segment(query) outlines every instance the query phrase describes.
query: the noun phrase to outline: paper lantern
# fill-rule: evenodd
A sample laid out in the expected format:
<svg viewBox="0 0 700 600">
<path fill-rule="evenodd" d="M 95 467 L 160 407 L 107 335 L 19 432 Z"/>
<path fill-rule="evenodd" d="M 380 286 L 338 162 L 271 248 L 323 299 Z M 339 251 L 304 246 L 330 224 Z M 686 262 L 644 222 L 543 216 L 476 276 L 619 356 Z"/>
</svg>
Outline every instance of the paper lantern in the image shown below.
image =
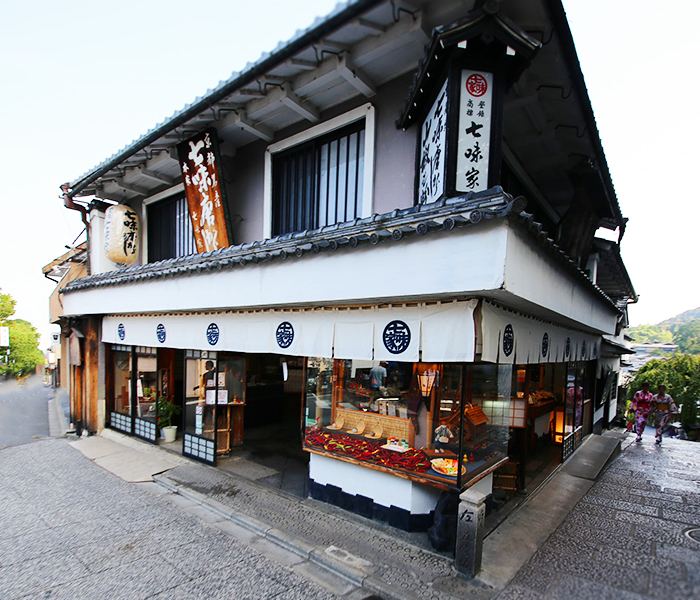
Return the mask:
<svg viewBox="0 0 700 600">
<path fill-rule="evenodd" d="M 113 205 L 108 208 L 105 213 L 104 245 L 107 258 L 115 263 L 128 265 L 136 262 L 138 258 L 141 232 L 140 231 L 140 220 L 137 212 L 126 205 Z"/>
</svg>

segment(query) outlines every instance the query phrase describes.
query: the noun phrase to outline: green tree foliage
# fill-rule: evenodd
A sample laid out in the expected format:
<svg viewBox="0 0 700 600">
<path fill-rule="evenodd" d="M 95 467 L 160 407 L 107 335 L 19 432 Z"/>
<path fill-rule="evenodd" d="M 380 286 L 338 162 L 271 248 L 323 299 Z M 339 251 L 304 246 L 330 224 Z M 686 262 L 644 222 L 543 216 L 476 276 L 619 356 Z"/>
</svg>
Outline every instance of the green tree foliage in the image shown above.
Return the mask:
<svg viewBox="0 0 700 600">
<path fill-rule="evenodd" d="M 39 335 L 35 328 L 28 322 L 20 319 L 9 319 L 15 312 L 16 301 L 8 294 L 0 294 L 0 324 L 9 327 L 10 343 L 10 355 L 6 354 L 7 348 L 3 348 L 0 354 L 0 374 L 8 374 L 12 376 L 26 375 L 34 372 L 37 365 L 44 364 L 44 356 L 38 347 L 39 343 Z"/>
<path fill-rule="evenodd" d="M 652 360 L 646 363 L 637 373 L 629 389 L 628 393 L 630 398 L 641 389 L 642 383 L 649 383 L 652 391 L 655 392 L 659 385 L 663 384 L 667 386 L 667 391 L 674 399 L 677 405 L 683 403 L 683 410 L 681 414 L 681 422 L 686 432 L 691 425 L 696 425 L 698 414 L 697 403 L 700 396 L 700 356 L 677 354 L 666 360 Z"/>
<path fill-rule="evenodd" d="M 678 344 L 681 352 L 689 354 L 700 354 L 700 321 L 694 321 L 681 325 L 673 335 L 673 339 L 674 343 Z"/>
<path fill-rule="evenodd" d="M 673 342 L 673 335 L 674 334 L 658 325 L 652 325 L 646 324 L 630 328 L 627 330 L 627 334 L 634 338 L 635 342 L 640 343 L 658 343 Z"/>
<path fill-rule="evenodd" d="M 13 315 L 15 311 L 16 301 L 8 294 L 4 294 L 0 293 L 0 325 L 7 325 L 6 321 Z"/>
</svg>

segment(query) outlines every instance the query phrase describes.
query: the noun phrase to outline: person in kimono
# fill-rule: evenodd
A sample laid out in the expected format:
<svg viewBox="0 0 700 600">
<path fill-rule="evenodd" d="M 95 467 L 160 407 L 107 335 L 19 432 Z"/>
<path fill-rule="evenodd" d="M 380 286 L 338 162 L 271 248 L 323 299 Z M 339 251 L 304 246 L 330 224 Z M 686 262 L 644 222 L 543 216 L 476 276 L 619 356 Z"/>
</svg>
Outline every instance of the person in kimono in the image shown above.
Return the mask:
<svg viewBox="0 0 700 600">
<path fill-rule="evenodd" d="M 653 406 L 655 413 L 656 443 L 661 445 L 663 431 L 672 415 L 679 412 L 671 396 L 667 394 L 665 385 L 659 385 L 653 400 Z"/>
<path fill-rule="evenodd" d="M 637 434 L 636 441 L 640 442 L 646 426 L 649 414 L 652 408 L 654 396 L 650 391 L 649 383 L 644 382 L 640 391 L 635 394 L 630 405 L 630 410 L 634 412 L 636 430 Z"/>
</svg>

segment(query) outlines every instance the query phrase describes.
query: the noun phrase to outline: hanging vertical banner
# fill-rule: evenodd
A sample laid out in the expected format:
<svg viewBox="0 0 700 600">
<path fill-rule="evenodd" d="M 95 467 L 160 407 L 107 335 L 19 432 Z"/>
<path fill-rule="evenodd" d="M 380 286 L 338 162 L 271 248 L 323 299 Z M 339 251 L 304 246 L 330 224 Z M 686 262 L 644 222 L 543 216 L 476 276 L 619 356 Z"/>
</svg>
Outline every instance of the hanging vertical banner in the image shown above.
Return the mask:
<svg viewBox="0 0 700 600">
<path fill-rule="evenodd" d="M 420 188 L 419 203 L 428 203 L 436 201 L 443 195 L 445 184 L 446 139 L 447 119 L 447 97 L 448 81 L 446 80 L 434 102 L 430 111 L 424 121 L 421 130 Z"/>
<path fill-rule="evenodd" d="M 492 101 L 494 84 L 492 73 L 469 70 L 462 70 L 459 110 L 459 122 L 456 164 L 456 175 L 455 188 L 457 192 L 482 191 L 488 189 L 488 173 L 491 132 Z"/>
<path fill-rule="evenodd" d="M 229 224 L 224 189 L 220 177 L 218 143 L 215 129 L 210 129 L 200 133 L 177 146 L 178 153 L 195 241 L 198 253 L 216 250 L 230 245 L 232 240 L 229 234 Z"/>
</svg>

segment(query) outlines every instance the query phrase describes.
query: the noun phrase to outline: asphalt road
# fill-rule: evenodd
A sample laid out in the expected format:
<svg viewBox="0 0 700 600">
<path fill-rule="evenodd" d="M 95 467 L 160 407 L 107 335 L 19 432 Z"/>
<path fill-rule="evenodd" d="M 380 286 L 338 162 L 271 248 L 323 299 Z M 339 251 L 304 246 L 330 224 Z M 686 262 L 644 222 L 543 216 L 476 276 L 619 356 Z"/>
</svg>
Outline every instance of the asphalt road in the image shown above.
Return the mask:
<svg viewBox="0 0 700 600">
<path fill-rule="evenodd" d="M 48 409 L 48 404 L 50 389 L 44 387 L 41 377 L 35 375 L 25 381 L 25 385 L 19 386 L 14 380 L 0 381 L 0 449 L 24 444 L 49 436 Z"/>
</svg>

